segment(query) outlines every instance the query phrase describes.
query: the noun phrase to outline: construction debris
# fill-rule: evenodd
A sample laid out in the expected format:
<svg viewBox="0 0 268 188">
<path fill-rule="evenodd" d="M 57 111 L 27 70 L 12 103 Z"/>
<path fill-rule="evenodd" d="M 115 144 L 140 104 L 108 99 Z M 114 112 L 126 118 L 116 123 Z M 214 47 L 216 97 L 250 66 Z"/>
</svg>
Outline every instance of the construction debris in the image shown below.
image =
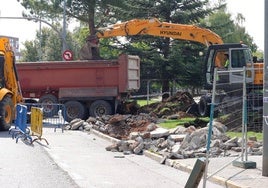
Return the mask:
<svg viewBox="0 0 268 188">
<path fill-rule="evenodd" d="M 96 118 L 90 117 L 85 121 L 80 119 L 75 119 L 66 126 L 66 129 L 71 130 L 84 130 L 89 131 L 93 129 L 119 140 L 118 142 L 106 147 L 106 151 L 119 152 L 123 152 L 123 154 L 142 154 L 144 150 L 148 150 L 152 152 L 157 153 L 163 156 L 163 162 L 167 159 L 179 159 L 200 157 L 204 157 L 206 154 L 206 150 L 208 127 L 208 122 L 202 120 L 197 118 L 193 121 L 169 130 L 159 127 L 158 122 L 162 119 L 178 119 L 188 117 L 196 117 L 195 114 L 197 111 L 197 106 L 192 96 L 187 92 L 178 92 L 176 95 L 169 97 L 164 100 L 139 108 L 137 108 L 137 103 L 127 103 L 125 111 L 130 113 L 128 114 L 124 114 L 108 115 Z M 227 128 L 225 124 L 215 121 L 214 121 L 212 130 L 210 155 L 213 157 L 226 156 L 237 156 L 242 150 L 242 140 L 238 138 L 229 138 L 226 134 Z M 254 155 L 262 155 L 262 143 L 257 141 L 255 137 L 248 140 L 248 153 Z"/>
<path fill-rule="evenodd" d="M 178 92 L 173 96 L 171 96 L 164 100 L 141 107 L 137 110 L 137 113 L 147 113 L 158 117 L 159 118 L 166 118 L 171 117 L 178 113 L 179 112 L 187 112 L 189 116 L 193 116 L 198 114 L 197 107 L 197 105 L 193 98 L 189 92 Z"/>
<path fill-rule="evenodd" d="M 204 157 L 206 154 L 206 149 L 208 126 L 196 126 L 190 125 L 187 127 L 179 126 L 173 129 L 168 130 L 158 126 L 157 122 L 159 119 L 154 116 L 151 116 L 147 114 L 131 115 L 120 115 L 119 114 L 112 116 L 106 116 L 94 118 L 90 116 L 86 121 L 79 119 L 73 120 L 70 124 L 66 126 L 66 129 L 73 130 L 89 130 L 94 129 L 105 134 L 118 139 L 118 142 L 106 147 L 106 151 L 119 152 L 123 152 L 123 154 L 142 154 L 145 149 L 161 155 L 166 159 L 179 159 L 200 157 Z M 225 134 L 227 130 L 226 126 L 219 122 L 213 122 L 213 128 L 212 133 L 210 154 L 212 157 L 227 156 L 237 156 L 242 149 L 242 139 L 234 138 L 231 139 Z M 257 141 L 255 137 L 248 140 L 248 153 L 254 155 L 262 155 L 262 143 Z"/>
</svg>

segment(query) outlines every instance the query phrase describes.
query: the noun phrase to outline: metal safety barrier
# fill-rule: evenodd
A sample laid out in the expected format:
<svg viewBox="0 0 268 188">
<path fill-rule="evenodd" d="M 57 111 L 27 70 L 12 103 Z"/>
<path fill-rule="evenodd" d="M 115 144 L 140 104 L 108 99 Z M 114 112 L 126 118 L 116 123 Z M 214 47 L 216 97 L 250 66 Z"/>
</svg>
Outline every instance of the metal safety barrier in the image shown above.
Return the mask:
<svg viewBox="0 0 268 188">
<path fill-rule="evenodd" d="M 41 108 L 35 107 L 31 107 L 31 135 L 36 137 L 38 138 L 33 139 L 31 143 L 31 145 L 34 141 L 41 140 L 45 140 L 48 146 L 48 141 L 44 138 L 42 137 L 43 129 L 43 109 Z"/>
<path fill-rule="evenodd" d="M 48 145 L 48 141 L 42 137 L 43 133 L 43 127 L 50 127 L 54 128 L 54 132 L 56 132 L 56 129 L 59 128 L 64 132 L 64 126 L 66 122 L 65 119 L 65 109 L 64 105 L 60 104 L 53 104 L 33 103 L 25 103 L 16 105 L 16 118 L 14 122 L 16 127 L 9 129 L 9 134 L 12 134 L 12 138 L 15 139 L 16 137 L 16 144 L 21 137 L 25 141 L 29 141 L 31 145 L 35 140 L 45 140 Z M 34 139 L 31 137 L 37 137 Z"/>
<path fill-rule="evenodd" d="M 24 103 L 25 106 L 26 104 L 28 111 L 28 121 L 30 121 L 31 113 L 31 108 L 33 107 L 42 108 L 43 112 L 43 126 L 46 127 L 54 127 L 54 133 L 58 127 L 59 128 L 63 131 L 62 132 L 64 131 L 64 126 L 67 122 L 65 121 L 66 113 L 65 106 L 62 104 L 58 104 L 40 103 Z"/>
<path fill-rule="evenodd" d="M 16 106 L 16 115 L 15 124 L 15 128 L 11 128 L 9 131 L 10 135 L 11 133 L 12 135 L 13 140 L 15 137 L 17 143 L 19 138 L 24 138 L 24 140 L 29 139 L 31 143 L 32 140 L 30 135 L 30 131 L 27 127 L 27 107 L 25 105 L 19 104 L 17 105 Z"/>
</svg>

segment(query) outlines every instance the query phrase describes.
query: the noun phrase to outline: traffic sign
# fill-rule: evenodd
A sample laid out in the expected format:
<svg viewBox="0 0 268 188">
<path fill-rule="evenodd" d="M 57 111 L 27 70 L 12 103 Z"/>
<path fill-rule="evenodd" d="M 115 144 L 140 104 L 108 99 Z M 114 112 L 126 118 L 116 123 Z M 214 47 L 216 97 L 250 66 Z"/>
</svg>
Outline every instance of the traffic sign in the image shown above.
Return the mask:
<svg viewBox="0 0 268 188">
<path fill-rule="evenodd" d="M 66 50 L 62 53 L 64 54 L 62 55 L 64 60 L 68 61 L 73 60 L 73 54 L 71 50 Z"/>
</svg>

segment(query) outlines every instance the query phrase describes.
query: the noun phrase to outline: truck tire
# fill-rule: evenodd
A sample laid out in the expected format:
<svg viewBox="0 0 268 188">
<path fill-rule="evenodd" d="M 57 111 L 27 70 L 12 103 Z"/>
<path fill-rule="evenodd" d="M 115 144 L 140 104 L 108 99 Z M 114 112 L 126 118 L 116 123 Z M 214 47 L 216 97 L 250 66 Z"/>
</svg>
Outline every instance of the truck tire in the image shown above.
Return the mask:
<svg viewBox="0 0 268 188">
<path fill-rule="evenodd" d="M 15 118 L 14 109 L 14 105 L 10 97 L 6 95 L 0 103 L 0 131 L 6 131 L 10 129 L 12 122 L 14 116 Z"/>
<path fill-rule="evenodd" d="M 104 100 L 97 100 L 93 102 L 90 106 L 89 112 L 90 116 L 95 117 L 101 116 L 104 115 L 108 115 L 112 114 L 112 107 L 109 102 L 108 102 Z"/>
<path fill-rule="evenodd" d="M 39 103 L 41 103 L 43 110 L 43 115 L 46 117 L 52 117 L 57 114 L 58 110 L 58 106 L 56 105 L 58 102 L 57 98 L 55 98 L 57 97 L 51 94 L 46 94 L 48 95 L 44 95 L 39 99 Z"/>
<path fill-rule="evenodd" d="M 84 119 L 87 113 L 86 112 L 86 108 L 81 102 L 77 101 L 68 101 L 65 103 L 64 104 L 66 112 L 64 116 L 64 119 L 68 122 L 72 121 L 72 120 L 77 118 Z"/>
<path fill-rule="evenodd" d="M 200 115 L 200 116 L 204 117 L 208 117 L 210 114 L 210 109 L 211 97 L 206 95 L 203 96 L 202 95 L 198 104 L 198 111 Z"/>
</svg>

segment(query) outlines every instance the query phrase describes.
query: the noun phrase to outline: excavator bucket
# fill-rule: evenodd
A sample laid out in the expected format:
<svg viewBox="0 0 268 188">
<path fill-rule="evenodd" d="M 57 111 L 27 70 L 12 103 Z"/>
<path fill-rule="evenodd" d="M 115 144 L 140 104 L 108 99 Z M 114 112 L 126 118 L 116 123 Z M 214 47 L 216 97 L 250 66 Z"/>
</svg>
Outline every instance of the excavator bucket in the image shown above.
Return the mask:
<svg viewBox="0 0 268 188">
<path fill-rule="evenodd" d="M 99 57 L 99 41 L 97 37 L 92 35 L 88 37 L 84 46 L 81 48 L 80 53 L 79 55 L 81 60 L 83 60 L 98 59 Z"/>
</svg>

